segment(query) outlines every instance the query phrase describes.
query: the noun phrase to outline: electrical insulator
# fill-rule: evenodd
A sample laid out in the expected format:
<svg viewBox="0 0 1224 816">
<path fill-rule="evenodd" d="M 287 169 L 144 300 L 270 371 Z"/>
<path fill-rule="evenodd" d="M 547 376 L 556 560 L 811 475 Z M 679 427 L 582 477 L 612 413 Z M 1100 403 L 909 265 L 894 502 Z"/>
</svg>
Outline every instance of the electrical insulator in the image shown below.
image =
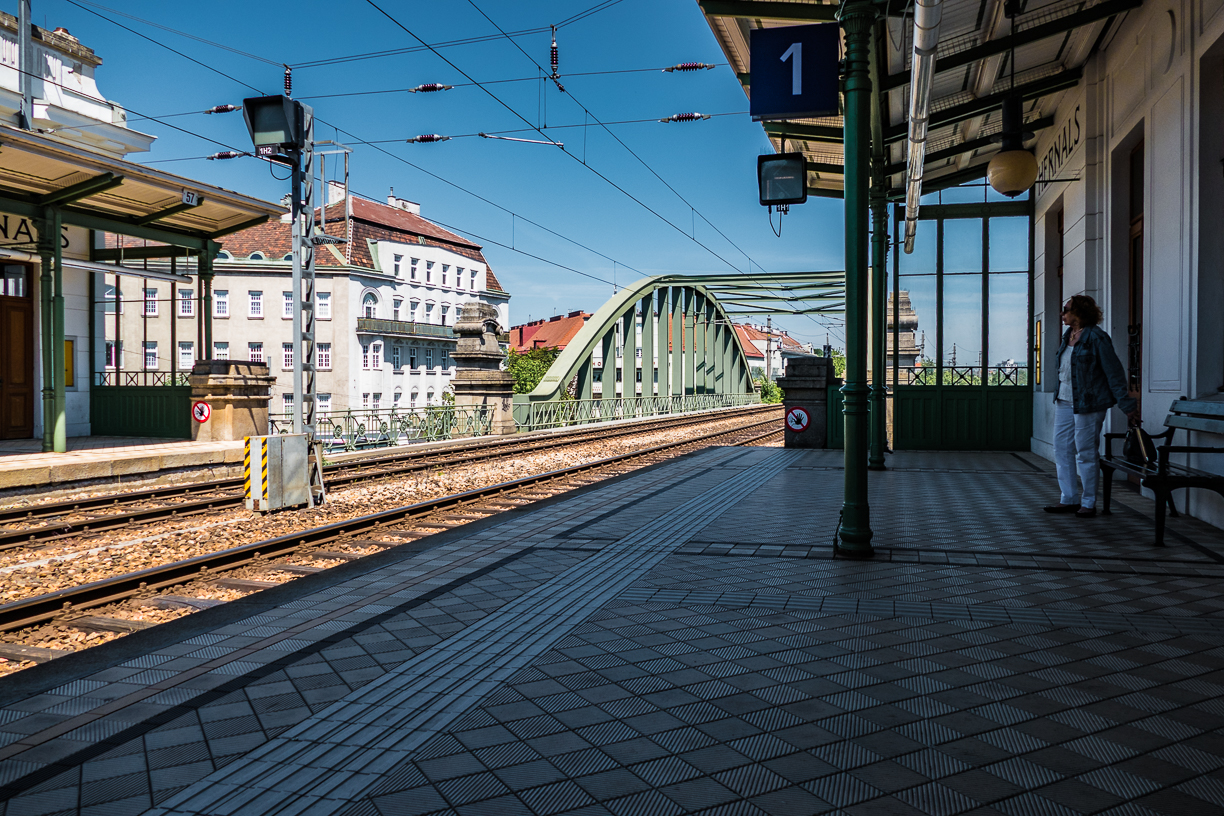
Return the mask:
<svg viewBox="0 0 1224 816">
<path fill-rule="evenodd" d="M 250 153 L 238 151 L 223 151 L 204 157 L 209 160 L 218 160 L 231 159 L 251 155 Z"/>
<path fill-rule="evenodd" d="M 710 115 L 693 112 L 691 113 L 682 113 L 673 115 L 657 121 L 665 123 L 670 122 L 687 122 L 711 119 Z"/>
<path fill-rule="evenodd" d="M 438 134 L 423 134 L 412 138 L 406 139 L 407 143 L 429 143 L 440 142 L 450 140 L 451 137 Z"/>
<path fill-rule="evenodd" d="M 449 90 L 454 86 L 440 83 L 429 83 L 420 85 L 414 88 L 408 89 L 411 93 L 428 93 Z"/>
<path fill-rule="evenodd" d="M 686 62 L 664 68 L 662 72 L 668 72 L 681 71 L 679 72 L 695 71 L 705 69 L 713 69 L 717 65 L 698 62 Z"/>
<path fill-rule="evenodd" d="M 556 80 L 559 76 L 558 71 L 559 62 L 558 57 L 558 50 L 556 40 L 556 25 L 552 27 L 551 59 L 552 79 Z"/>
<path fill-rule="evenodd" d="M 285 65 L 284 78 L 284 90 L 286 96 L 291 96 L 292 92 L 292 70 L 289 65 Z"/>
<path fill-rule="evenodd" d="M 224 104 L 222 105 L 218 105 L 204 111 L 205 114 L 216 114 L 232 112 L 242 110 L 242 106 L 229 104 Z"/>
</svg>

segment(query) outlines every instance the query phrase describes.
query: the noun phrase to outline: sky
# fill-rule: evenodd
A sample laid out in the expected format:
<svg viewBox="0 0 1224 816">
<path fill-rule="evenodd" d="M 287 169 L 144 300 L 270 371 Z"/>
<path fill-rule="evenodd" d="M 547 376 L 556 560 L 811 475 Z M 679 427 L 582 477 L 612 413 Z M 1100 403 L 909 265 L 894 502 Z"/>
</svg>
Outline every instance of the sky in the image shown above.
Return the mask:
<svg viewBox="0 0 1224 816">
<path fill-rule="evenodd" d="M 275 202 L 288 192 L 288 183 L 274 178 L 267 164 L 252 158 L 210 162 L 202 157 L 220 150 L 251 148 L 241 113 L 203 115 L 204 108 L 283 90 L 283 63 L 293 66 L 293 96 L 314 107 L 317 139 L 334 139 L 352 147 L 350 190 L 383 201 L 389 192 L 422 204 L 422 215 L 483 245 L 486 258 L 509 293 L 513 324 L 579 309 L 593 312 L 619 287 L 647 275 L 671 273 L 781 272 L 842 269 L 842 202 L 820 198 L 790 209 L 777 238 L 756 191 L 756 156 L 772 151 L 695 0 L 448 0 L 442 3 L 351 0 L 270 5 L 224 1 L 189 3 L 143 0 L 33 0 L 34 21 L 49 28 L 64 27 L 104 60 L 96 75 L 100 93 L 128 109 L 131 127 L 158 136 L 151 151 L 128 159 Z M 805 343 L 843 345 L 842 319 L 784 316 L 774 322 Z M 549 67 L 550 26 L 556 24 L 562 92 L 539 75 Z M 478 132 L 502 132 L 516 138 L 561 141 L 565 147 L 478 138 Z M 661 68 L 683 62 L 716 63 L 711 71 L 664 73 Z M 656 120 L 687 111 L 713 115 L 706 121 L 664 124 Z M 450 83 L 454 90 L 428 94 L 403 91 L 425 83 Z M 435 144 L 407 144 L 408 137 L 433 133 L 456 137 Z M 385 50 L 399 53 L 364 59 L 340 59 Z M 16 15 L 16 0 L 4 0 L 0 7 Z"/>
</svg>

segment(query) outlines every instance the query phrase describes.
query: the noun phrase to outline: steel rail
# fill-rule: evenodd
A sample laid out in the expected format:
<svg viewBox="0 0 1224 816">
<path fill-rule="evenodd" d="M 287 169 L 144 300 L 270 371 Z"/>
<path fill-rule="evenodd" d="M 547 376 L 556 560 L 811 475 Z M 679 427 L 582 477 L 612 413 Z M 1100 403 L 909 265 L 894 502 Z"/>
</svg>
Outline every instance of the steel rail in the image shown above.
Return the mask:
<svg viewBox="0 0 1224 816">
<path fill-rule="evenodd" d="M 188 559 L 0 605 L 0 632 L 12 631 L 46 623 L 67 614 L 106 605 L 220 573 L 263 562 L 270 557 L 284 557 L 304 548 L 334 541 L 390 524 L 421 518 L 437 512 L 471 504 L 494 497 L 668 451 L 750 431 L 777 422 L 772 419 L 752 425 L 719 431 L 693 438 L 667 443 L 590 462 L 329 524 Z M 777 427 L 733 443 L 740 446 L 782 433 L 784 429 Z"/>
<path fill-rule="evenodd" d="M 130 510 L 74 522 L 51 523 L 35 528 L 0 530 L 0 551 L 40 542 L 124 527 L 130 525 L 197 514 L 242 505 L 243 498 L 240 492 L 243 479 L 226 479 L 168 488 L 156 488 L 119 495 L 108 495 L 0 511 L 0 525 L 35 521 L 97 509 L 118 509 L 135 504 L 168 500 L 198 493 L 221 493 L 210 498 L 143 509 Z M 325 468 L 326 482 L 331 488 L 434 468 L 501 459 L 526 453 L 681 427 L 708 421 L 709 413 L 675 420 L 603 429 L 594 432 L 569 434 L 528 440 L 516 439 L 454 446 L 442 450 L 412 451 L 389 457 L 374 457 L 329 465 Z M 730 418 L 764 412 L 760 405 L 749 409 L 718 413 L 718 419 Z"/>
</svg>

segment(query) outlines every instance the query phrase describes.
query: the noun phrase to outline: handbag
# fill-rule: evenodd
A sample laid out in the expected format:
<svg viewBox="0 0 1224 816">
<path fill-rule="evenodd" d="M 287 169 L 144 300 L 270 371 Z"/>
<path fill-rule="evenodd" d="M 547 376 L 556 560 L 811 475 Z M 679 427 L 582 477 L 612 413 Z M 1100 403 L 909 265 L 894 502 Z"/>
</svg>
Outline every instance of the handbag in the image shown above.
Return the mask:
<svg viewBox="0 0 1224 816">
<path fill-rule="evenodd" d="M 1122 455 L 1125 460 L 1133 465 L 1139 466 L 1156 464 L 1157 458 L 1156 446 L 1151 436 L 1139 426 L 1134 426 L 1127 430 L 1122 450 Z"/>
</svg>

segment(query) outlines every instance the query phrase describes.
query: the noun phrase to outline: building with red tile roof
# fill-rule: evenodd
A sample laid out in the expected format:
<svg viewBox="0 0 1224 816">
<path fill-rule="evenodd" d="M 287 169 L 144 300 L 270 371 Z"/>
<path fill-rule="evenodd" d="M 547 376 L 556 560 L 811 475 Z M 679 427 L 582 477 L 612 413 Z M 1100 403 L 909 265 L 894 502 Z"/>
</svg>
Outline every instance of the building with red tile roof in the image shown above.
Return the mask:
<svg viewBox="0 0 1224 816">
<path fill-rule="evenodd" d="M 565 315 L 559 315 L 531 322 L 510 328 L 510 346 L 521 353 L 537 348 L 552 347 L 563 350 L 593 314 L 578 310 Z"/>
</svg>

